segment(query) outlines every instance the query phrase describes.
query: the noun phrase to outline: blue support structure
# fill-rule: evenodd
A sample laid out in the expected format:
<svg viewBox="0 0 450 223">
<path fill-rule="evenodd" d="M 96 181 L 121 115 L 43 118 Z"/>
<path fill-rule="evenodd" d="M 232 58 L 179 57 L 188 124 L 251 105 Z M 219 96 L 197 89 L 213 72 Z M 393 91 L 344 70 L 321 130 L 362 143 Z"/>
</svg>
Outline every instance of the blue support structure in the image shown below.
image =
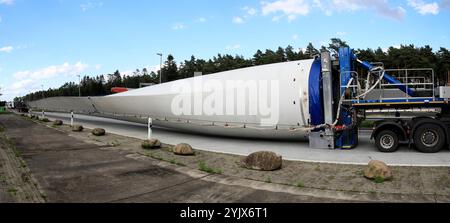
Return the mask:
<svg viewBox="0 0 450 223">
<path fill-rule="evenodd" d="M 383 78 L 386 81 L 390 84 L 393 84 L 398 88 L 412 97 L 414 96 L 414 91 L 406 86 L 407 85 L 403 84 L 397 79 L 393 77 L 386 73 L 385 74 Z M 357 60 L 361 65 L 364 68 L 368 70 L 371 70 L 376 67 L 374 66 L 368 62 L 364 61 L 361 61 Z"/>
<path fill-rule="evenodd" d="M 313 63 L 310 73 L 309 80 L 309 109 L 311 117 L 311 125 L 320 125 L 325 123 L 324 114 L 323 95 L 322 86 L 322 82 L 321 63 L 320 59 L 316 59 Z"/>
<path fill-rule="evenodd" d="M 340 94 L 346 94 L 346 87 L 352 77 L 352 72 L 355 70 L 353 62 L 356 58 L 351 49 L 347 47 L 339 48 L 339 54 L 341 87 Z M 341 149 L 351 149 L 357 146 L 358 142 L 358 129 L 355 124 L 355 127 L 344 131 L 337 138 L 335 143 L 336 148 Z M 339 123 L 340 125 L 349 126 L 353 126 L 353 122 L 352 115 L 351 111 L 345 109 L 341 109 L 341 113 L 340 115 L 341 119 Z M 356 96 L 356 92 L 352 92 L 350 88 L 350 97 Z"/>
</svg>

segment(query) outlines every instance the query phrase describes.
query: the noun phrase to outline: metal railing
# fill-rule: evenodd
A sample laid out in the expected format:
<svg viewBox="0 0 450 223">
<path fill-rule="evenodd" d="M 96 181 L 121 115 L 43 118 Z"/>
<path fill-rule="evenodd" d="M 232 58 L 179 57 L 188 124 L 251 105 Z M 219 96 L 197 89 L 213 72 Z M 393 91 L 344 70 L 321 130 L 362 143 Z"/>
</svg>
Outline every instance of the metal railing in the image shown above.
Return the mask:
<svg viewBox="0 0 450 223">
<path fill-rule="evenodd" d="M 419 99 L 435 101 L 436 100 L 435 83 L 435 74 L 433 68 L 415 68 L 413 69 L 386 69 L 383 71 L 395 78 L 401 82 L 396 84 L 389 83 L 383 80 L 378 83 L 376 88 L 379 94 L 377 98 L 371 98 L 371 100 L 376 100 L 380 102 L 391 100 L 403 100 L 406 102 Z M 347 97 L 344 102 L 355 101 L 359 103 L 366 100 L 367 96 L 359 98 L 355 98 L 369 88 L 365 87 L 370 84 L 366 82 L 368 78 L 360 78 L 360 75 L 356 71 L 352 71 L 353 81 L 349 87 L 355 93 L 349 98 Z M 415 92 L 414 96 L 409 95 L 407 92 L 411 90 Z M 368 72 L 368 75 L 376 76 L 375 83 L 380 74 L 374 75 Z M 395 96 L 385 95 L 389 91 L 393 92 Z M 340 90 L 344 90 L 347 86 L 342 85 Z M 399 87 L 405 87 L 404 91 L 400 90 Z M 360 82 L 364 80 L 364 84 Z"/>
</svg>

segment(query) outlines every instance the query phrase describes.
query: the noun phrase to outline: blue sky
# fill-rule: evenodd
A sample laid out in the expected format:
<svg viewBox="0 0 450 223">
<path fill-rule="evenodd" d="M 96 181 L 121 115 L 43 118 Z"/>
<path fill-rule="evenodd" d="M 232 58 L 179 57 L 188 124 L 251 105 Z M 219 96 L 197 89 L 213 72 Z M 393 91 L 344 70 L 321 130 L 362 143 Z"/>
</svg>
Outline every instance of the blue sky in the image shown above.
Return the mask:
<svg viewBox="0 0 450 223">
<path fill-rule="evenodd" d="M 258 49 L 274 49 L 279 46 L 291 45 L 295 48 L 305 48 L 310 41 L 317 47 L 327 43 L 331 37 L 338 37 L 344 39 L 354 48 L 369 48 L 396 46 L 401 44 L 430 45 L 436 50 L 440 47 L 450 48 L 450 0 L 251 0 L 247 1 L 229 0 L 218 1 L 204 0 L 59 0 L 0 0 L 0 74 L 1 100 L 9 100 L 43 88 L 58 87 L 68 81 L 78 82 L 77 74 L 86 75 L 94 75 L 111 73 L 118 69 L 123 73 L 139 68 L 148 67 L 155 70 L 159 65 L 159 58 L 156 53 L 173 54 L 177 62 L 189 59 L 191 55 L 207 59 L 220 53 L 237 54 L 249 57 Z"/>
</svg>

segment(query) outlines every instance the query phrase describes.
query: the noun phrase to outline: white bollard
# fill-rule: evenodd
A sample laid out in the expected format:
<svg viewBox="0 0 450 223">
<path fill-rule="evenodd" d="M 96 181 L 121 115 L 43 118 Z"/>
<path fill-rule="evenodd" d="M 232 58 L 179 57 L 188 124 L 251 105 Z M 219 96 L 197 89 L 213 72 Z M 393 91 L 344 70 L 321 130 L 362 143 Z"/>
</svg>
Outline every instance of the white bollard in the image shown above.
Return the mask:
<svg viewBox="0 0 450 223">
<path fill-rule="evenodd" d="M 152 120 L 152 118 L 149 118 L 148 121 L 148 140 L 150 140 L 152 136 L 152 128 L 151 130 L 152 127 L 152 123 L 153 125 Z"/>
<path fill-rule="evenodd" d="M 42 119 L 46 118 L 45 117 L 45 112 L 46 111 L 42 110 Z"/>
<path fill-rule="evenodd" d="M 74 124 L 74 114 L 75 113 L 71 112 L 71 124 L 72 128 Z"/>
</svg>

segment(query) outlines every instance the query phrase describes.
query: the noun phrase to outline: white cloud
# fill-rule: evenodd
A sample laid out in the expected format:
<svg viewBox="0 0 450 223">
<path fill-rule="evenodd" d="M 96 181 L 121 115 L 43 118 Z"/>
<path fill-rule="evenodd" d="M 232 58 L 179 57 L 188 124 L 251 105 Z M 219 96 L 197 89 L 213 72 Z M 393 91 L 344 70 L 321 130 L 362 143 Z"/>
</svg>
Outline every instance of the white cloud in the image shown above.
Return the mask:
<svg viewBox="0 0 450 223">
<path fill-rule="evenodd" d="M 297 15 L 289 15 L 288 18 L 289 23 L 290 22 L 294 21 L 297 17 Z"/>
<path fill-rule="evenodd" d="M 235 45 L 230 45 L 226 46 L 226 49 L 229 50 L 236 50 L 242 47 L 241 46 L 240 44 L 233 44 Z"/>
<path fill-rule="evenodd" d="M 2 17 L 0 15 L 0 24 L 2 21 Z"/>
<path fill-rule="evenodd" d="M 348 33 L 341 31 L 340 31 L 335 34 L 338 36 L 344 36 Z"/>
<path fill-rule="evenodd" d="M 395 49 L 400 49 L 401 47 L 401 45 L 399 44 L 397 45 L 393 45 L 388 47 L 382 48 L 382 50 L 384 53 L 388 53 L 388 52 L 390 48 L 391 47 Z"/>
<path fill-rule="evenodd" d="M 76 62 L 78 63 L 72 65 L 66 62 L 67 63 L 65 63 L 61 65 L 55 65 L 40 69 L 32 71 L 27 70 L 25 71 L 20 71 L 15 73 L 14 76 L 17 79 L 26 79 L 39 80 L 48 79 L 61 75 L 73 75 L 78 74 L 84 71 L 89 67 L 87 64 L 83 64 L 82 62 Z"/>
<path fill-rule="evenodd" d="M 15 0 L 0 0 L 0 4 L 5 5 L 12 5 L 13 4 Z"/>
<path fill-rule="evenodd" d="M 81 73 L 87 70 L 89 67 L 88 65 L 81 62 L 78 62 L 74 64 L 66 63 L 59 65 L 55 65 L 44 68 L 31 71 L 30 70 L 22 71 L 17 72 L 13 75 L 16 81 L 6 88 L 5 91 L 8 97 L 12 98 L 16 96 L 34 91 L 41 90 L 41 86 L 42 81 L 50 79 L 61 76 L 73 76 Z"/>
<path fill-rule="evenodd" d="M 308 15 L 315 7 L 326 14 L 325 15 L 329 16 L 333 15 L 333 11 L 352 11 L 365 10 L 369 9 L 374 11 L 380 15 L 398 20 L 402 20 L 406 12 L 402 7 L 394 7 L 390 6 L 388 0 L 276 0 L 278 1 L 267 2 L 265 1 L 261 2 L 262 8 L 261 10 L 263 15 L 278 14 L 271 19 L 274 21 L 279 21 L 282 16 L 286 16 L 289 21 L 294 21 L 297 17 Z"/>
<path fill-rule="evenodd" d="M 187 27 L 182 23 L 177 23 L 173 25 L 172 28 L 174 30 L 179 30 L 184 29 Z"/>
<path fill-rule="evenodd" d="M 88 10 L 100 7 L 101 7 L 105 4 L 103 2 L 87 1 L 89 2 L 80 5 L 81 10 L 84 12 Z"/>
<path fill-rule="evenodd" d="M 293 40 L 295 40 L 299 39 L 299 35 L 298 34 L 294 34 L 292 37 Z"/>
<path fill-rule="evenodd" d="M 378 14 L 382 16 L 398 20 L 402 20 L 406 12 L 406 10 L 401 7 L 394 7 L 390 6 L 388 0 L 331 0 L 331 7 L 338 11 L 354 11 L 368 9 L 374 10 Z"/>
<path fill-rule="evenodd" d="M 275 22 L 279 22 L 282 17 L 283 16 L 274 16 L 273 18 L 272 16 L 272 21 Z"/>
<path fill-rule="evenodd" d="M 325 7 L 325 6 L 322 1 L 323 0 L 313 0 L 313 7 L 318 8 L 324 12 L 326 14 L 324 15 L 331 16 L 332 14 L 332 9 L 331 11 L 330 7 Z"/>
<path fill-rule="evenodd" d="M 6 47 L 1 47 L 0 50 L 0 52 L 9 53 L 13 51 L 14 49 L 14 47 L 10 46 L 4 46 Z"/>
<path fill-rule="evenodd" d="M 287 16 L 288 20 L 288 21 L 292 21 L 296 19 L 298 15 L 303 16 L 308 15 L 310 11 L 310 7 L 311 7 L 309 2 L 305 0 L 277 0 L 279 1 L 271 2 L 272 3 L 265 2 L 261 2 L 262 6 L 261 10 L 263 15 L 277 14 L 282 13 L 282 15 Z"/>
<path fill-rule="evenodd" d="M 426 3 L 422 0 L 408 0 L 408 5 L 416 10 L 419 14 L 423 15 L 430 14 L 437 15 L 439 12 L 439 7 L 438 3 L 434 2 L 430 3 Z M 445 3 L 444 1 L 443 3 Z"/>
<path fill-rule="evenodd" d="M 247 6 L 244 7 L 240 9 L 246 12 L 241 16 L 237 16 L 233 17 L 232 22 L 236 24 L 242 24 L 246 22 L 246 20 L 250 19 L 252 17 L 256 16 L 258 14 L 258 10 L 257 10 L 254 8 Z"/>
<path fill-rule="evenodd" d="M 244 19 L 238 16 L 237 16 L 233 18 L 233 23 L 238 24 L 243 24 L 244 23 Z"/>
<path fill-rule="evenodd" d="M 100 64 L 96 64 L 95 67 L 96 70 L 98 70 L 102 68 L 102 65 Z"/>
<path fill-rule="evenodd" d="M 203 17 L 201 17 L 197 19 L 196 22 L 203 23 L 207 22 L 207 19 Z"/>
<path fill-rule="evenodd" d="M 243 7 L 242 10 L 244 10 L 248 16 L 253 16 L 257 15 L 258 11 L 254 8 L 247 6 Z"/>
<path fill-rule="evenodd" d="M 9 88 L 8 87 L 8 91 L 12 91 L 16 93 L 16 92 L 20 92 L 22 91 L 31 84 L 33 83 L 33 80 L 31 79 L 26 79 L 24 80 L 23 80 L 16 82 Z"/>
<path fill-rule="evenodd" d="M 27 49 L 28 47 L 28 45 L 18 45 L 18 47 L 17 45 L 15 49 L 18 50 Z"/>
</svg>

